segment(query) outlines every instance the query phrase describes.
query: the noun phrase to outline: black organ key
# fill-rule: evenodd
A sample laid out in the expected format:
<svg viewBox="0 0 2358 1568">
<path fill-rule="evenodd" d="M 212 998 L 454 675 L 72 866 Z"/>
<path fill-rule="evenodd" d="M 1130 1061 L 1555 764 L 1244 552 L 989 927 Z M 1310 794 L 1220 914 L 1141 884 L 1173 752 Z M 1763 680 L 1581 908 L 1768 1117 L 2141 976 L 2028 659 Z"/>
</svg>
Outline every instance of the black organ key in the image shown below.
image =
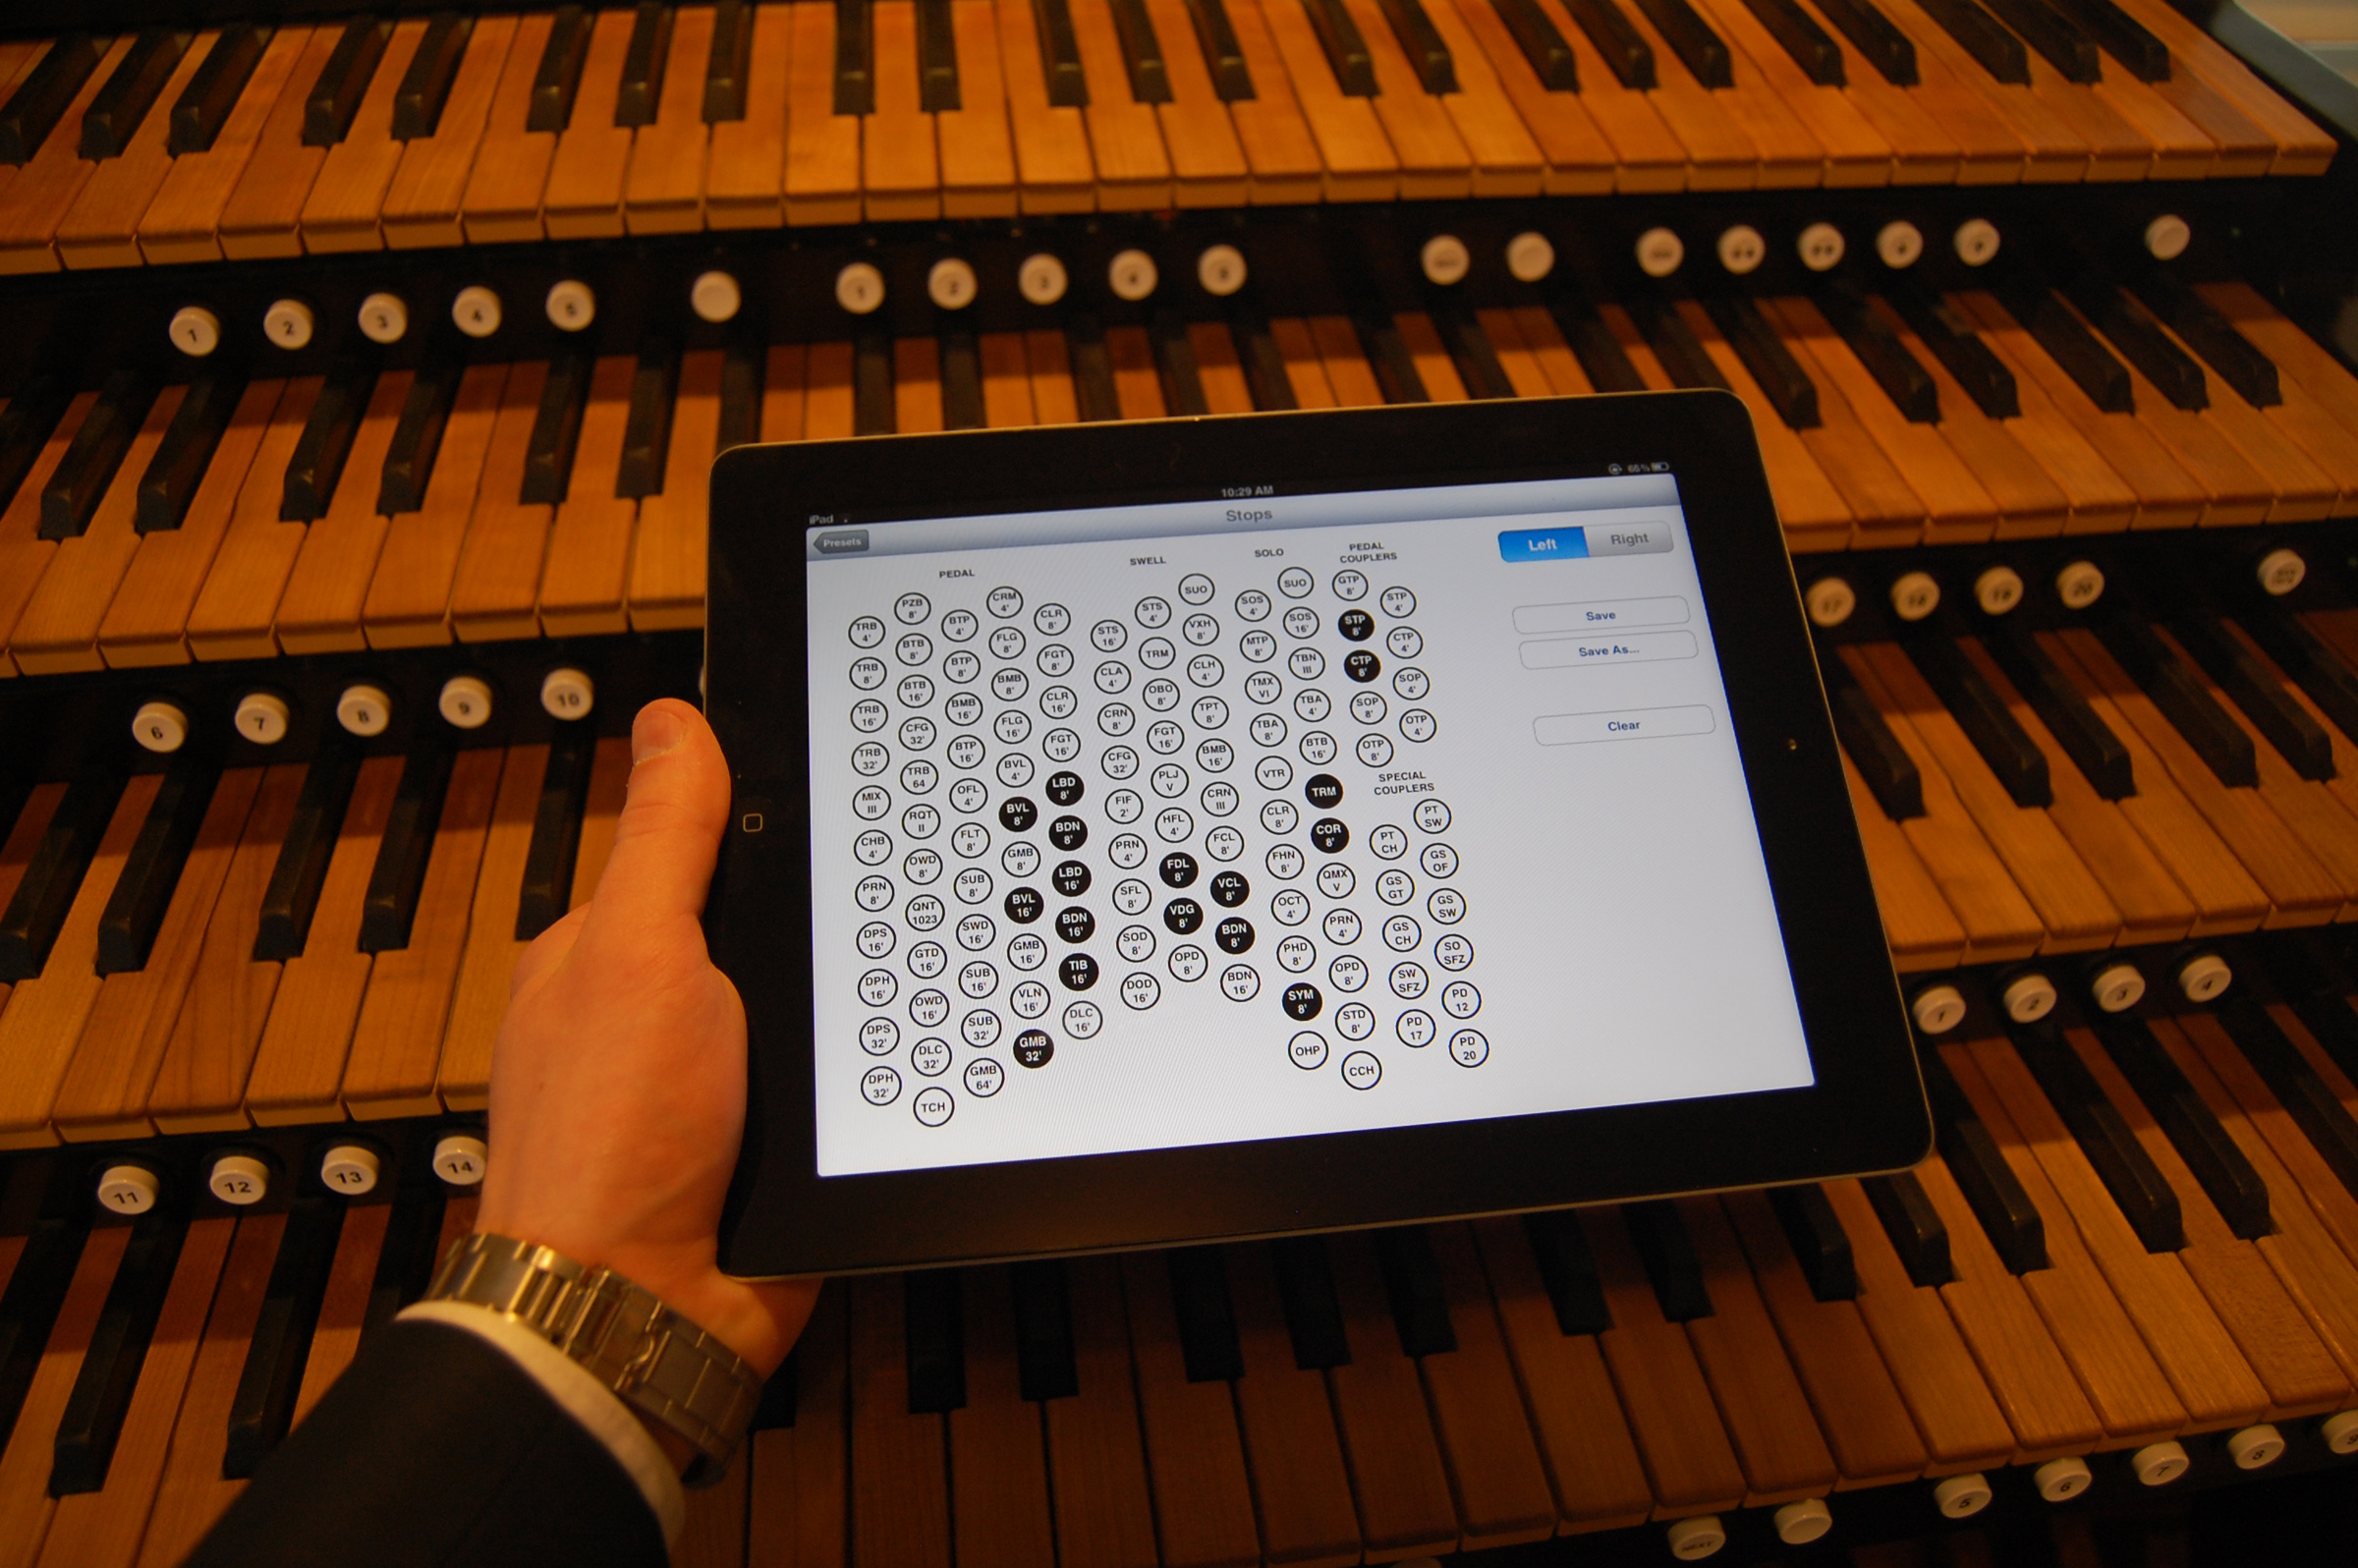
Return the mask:
<svg viewBox="0 0 2358 1568">
<path fill-rule="evenodd" d="M 88 1232 L 89 1196 L 78 1161 L 37 1159 L 21 1162 L 9 1181 L 8 1205 L 12 1210 L 28 1200 L 38 1203 L 28 1235 L 0 1298 L 0 1443 L 5 1443 L 13 1432 L 80 1260 Z"/>
<path fill-rule="evenodd" d="M 2019 1055 L 2149 1253 L 2180 1251 L 2186 1245 L 2180 1201 L 2097 1081 L 2051 1022 L 2035 1025 L 2010 1025 L 2008 1031 Z"/>
<path fill-rule="evenodd" d="M 1864 298 L 1845 289 L 1829 291 L 1821 301 L 1826 317 L 1890 400 L 1910 422 L 1937 422 L 1940 417 L 1937 382 Z"/>
<path fill-rule="evenodd" d="M 1255 933 L 1250 922 L 1241 917 L 1228 917 L 1217 922 L 1214 927 L 1214 940 L 1223 951 L 1232 955 L 1238 955 L 1250 950 L 1254 944 Z"/>
<path fill-rule="evenodd" d="M 2274 601 L 2263 601 L 2256 590 L 2236 612 L 2237 623 L 2344 733 L 2358 733 L 2358 673 L 2301 620 Z"/>
<path fill-rule="evenodd" d="M 1885 80 L 1894 85 L 1915 86 L 1921 81 L 1913 41 L 1868 0 L 1816 0 L 1820 10 Z"/>
<path fill-rule="evenodd" d="M 1031 0 L 1043 75 L 1051 107 L 1086 108 L 1090 102 L 1077 39 L 1067 0 Z"/>
<path fill-rule="evenodd" d="M 1175 310 L 1164 309 L 1153 312 L 1150 333 L 1166 412 L 1173 417 L 1207 416 L 1210 411 L 1201 377 L 1201 368 L 1184 321 Z"/>
<path fill-rule="evenodd" d="M 79 148 L 81 158 L 98 160 L 119 156 L 150 110 L 193 40 L 193 33 L 168 28 L 150 28 L 140 32 L 129 51 L 84 110 Z"/>
<path fill-rule="evenodd" d="M 1283 1238 L 1269 1243 L 1271 1260 L 1297 1368 L 1304 1371 L 1321 1371 L 1351 1364 L 1352 1356 L 1325 1238 L 1315 1236 Z"/>
<path fill-rule="evenodd" d="M 1027 887 L 1017 887 L 1009 892 L 1003 902 L 1003 909 L 1010 919 L 1021 924 L 1029 924 L 1039 920 L 1044 911 L 1044 902 L 1037 890 Z"/>
<path fill-rule="evenodd" d="M 538 936 L 567 913 L 594 750 L 594 736 L 583 726 L 563 728 L 550 744 L 519 896 L 514 938 L 526 942 Z"/>
<path fill-rule="evenodd" d="M 1635 0 L 1702 86 L 1723 88 L 1733 86 L 1732 64 L 1727 46 L 1685 0 Z"/>
<path fill-rule="evenodd" d="M 1056 1259 L 1014 1263 L 1008 1270 L 1012 1294 L 1020 1392 L 1026 1400 L 1041 1401 L 1078 1396 L 1079 1390 L 1076 1348 L 1073 1337 L 1068 1275 L 1064 1263 Z"/>
<path fill-rule="evenodd" d="M 2118 801 L 2136 795 L 2132 755 L 2078 688 L 2052 662 L 2027 628 L 2007 621 L 1985 628 L 1981 642 L 2049 729 L 2073 763 L 2102 798 Z"/>
<path fill-rule="evenodd" d="M 179 408 L 140 480 L 135 508 L 135 532 L 141 534 L 179 529 L 246 389 L 242 377 L 202 376 L 188 386 Z"/>
<path fill-rule="evenodd" d="M 1731 295 L 1707 298 L 1704 305 L 1714 323 L 1788 427 L 1798 430 L 1818 427 L 1822 422 L 1817 387 L 1749 296 Z"/>
<path fill-rule="evenodd" d="M 1748 8 L 1814 84 L 1824 86 L 1840 86 L 1846 84 L 1845 71 L 1839 47 L 1810 14 L 1792 0 L 1744 0 Z"/>
<path fill-rule="evenodd" d="M 83 535 L 102 496 L 114 479 L 132 442 L 154 404 L 159 391 L 153 380 L 138 370 L 119 370 L 111 374 L 42 491 L 38 538 L 57 541 Z"/>
<path fill-rule="evenodd" d="M 2283 400 L 2277 366 L 2204 299 L 2171 274 L 2157 268 L 2148 271 L 2131 285 L 2138 300 L 2165 324 L 2244 400 L 2255 407 L 2278 407 Z"/>
<path fill-rule="evenodd" d="M 854 363 L 855 435 L 895 433 L 897 429 L 896 386 L 891 343 L 881 335 L 864 335 L 856 342 Z"/>
<path fill-rule="evenodd" d="M 306 97 L 302 143 L 307 146 L 332 146 L 344 140 L 391 36 L 392 24 L 362 15 L 346 25 L 331 55 Z"/>
<path fill-rule="evenodd" d="M 1461 297 L 1429 295 L 1429 313 L 1444 343 L 1453 364 L 1472 398 L 1488 401 L 1517 396 L 1488 336 Z"/>
<path fill-rule="evenodd" d="M 1058 966 L 1059 980 L 1066 988 L 1075 991 L 1086 991 L 1095 984 L 1099 972 L 1095 959 L 1085 953 L 1075 953 L 1066 956 Z"/>
<path fill-rule="evenodd" d="M 1386 404 L 1421 404 L 1431 402 L 1430 394 L 1391 314 L 1373 301 L 1366 308 L 1353 312 L 1352 320 L 1364 354 L 1376 377 Z"/>
<path fill-rule="evenodd" d="M 1195 899 L 1182 897 L 1170 900 L 1162 915 L 1167 928 L 1176 934 L 1185 935 L 1192 933 L 1201 927 L 1204 918 L 1203 908 Z"/>
<path fill-rule="evenodd" d="M 2201 365 L 2169 339 L 2150 311 L 2110 283 L 2088 280 L 2067 291 L 2073 304 L 2089 318 L 2125 360 L 2150 380 L 2173 406 L 2189 412 L 2209 407 L 2207 380 Z"/>
<path fill-rule="evenodd" d="M 2257 756 L 2251 738 L 2219 706 L 2185 660 L 2163 642 L 2141 612 L 2118 608 L 2097 619 L 2094 628 L 2108 650 L 2221 781 L 2229 787 L 2257 787 Z"/>
<path fill-rule="evenodd" d="M 2109 0 L 2049 0 L 2056 11 L 2093 34 L 2102 47 L 2140 80 L 2150 84 L 2169 80 L 2172 65 L 2166 45 Z"/>
<path fill-rule="evenodd" d="M 1372 60 L 1356 23 L 1341 0 L 1301 0 L 1342 93 L 1349 96 L 1374 97 L 1376 91 Z"/>
<path fill-rule="evenodd" d="M 1188 0 L 1188 11 L 1217 95 L 1224 102 L 1255 99 L 1256 91 L 1247 63 L 1223 0 Z"/>
<path fill-rule="evenodd" d="M 2019 389 L 2012 373 L 1984 343 L 1970 321 L 1938 296 L 1904 287 L 1893 292 L 1888 301 L 1930 350 L 1953 375 L 1983 413 L 1997 420 L 2020 416 Z"/>
<path fill-rule="evenodd" d="M 1329 817 L 1320 819 L 1312 825 L 1311 834 L 1314 845 L 1323 853 L 1331 855 L 1340 853 L 1350 843 L 1349 827 L 1339 819 Z"/>
<path fill-rule="evenodd" d="M 58 38 L 0 107 L 0 164 L 23 165 L 38 150 L 101 61 L 106 47 L 89 33 L 72 32 Z"/>
<path fill-rule="evenodd" d="M 956 54 L 954 25 L 951 0 L 916 0 L 918 62 L 922 108 L 928 113 L 955 112 L 963 106 Z"/>
<path fill-rule="evenodd" d="M 1308 1022 L 1318 1017 L 1322 1007 L 1322 997 L 1317 986 L 1305 980 L 1287 984 L 1281 996 L 1281 1007 L 1288 1017 L 1297 1022 Z"/>
<path fill-rule="evenodd" d="M 1650 43 L 1615 6 L 1612 0 L 1565 0 L 1565 8 L 1596 47 L 1622 86 L 1631 90 L 1647 90 L 1657 86 L 1657 73 Z"/>
<path fill-rule="evenodd" d="M 651 0 L 643 0 L 636 8 L 632 32 L 627 45 L 613 123 L 618 127 L 637 128 L 654 123 L 668 60 L 672 22 L 671 8 Z"/>
<path fill-rule="evenodd" d="M 1157 104 L 1173 101 L 1161 46 L 1142 0 L 1108 0 L 1133 98 L 1139 103 Z"/>
<path fill-rule="evenodd" d="M 2018 807 L 2050 807 L 2053 799 L 2047 758 L 1950 636 L 1936 627 L 1902 640 L 1902 646 Z"/>
<path fill-rule="evenodd" d="M 519 502 L 526 505 L 556 505 L 566 499 L 593 368 L 588 356 L 564 356 L 550 362 L 527 450 Z"/>
<path fill-rule="evenodd" d="M 1631 313 L 1640 330 L 1674 384 L 1682 389 L 1703 388 L 1729 389 L 1729 384 L 1672 302 L 1667 297 L 1657 297 L 1647 304 L 1633 308 Z"/>
<path fill-rule="evenodd" d="M 1418 0 L 1376 0 L 1379 7 L 1423 87 L 1431 94 L 1444 94 L 1459 91 L 1451 52 Z"/>
<path fill-rule="evenodd" d="M 1624 1204 L 1620 1210 L 1666 1320 L 1681 1323 L 1714 1316 L 1714 1309 L 1692 1239 L 1673 1200 L 1655 1200 Z"/>
<path fill-rule="evenodd" d="M 982 388 L 978 343 L 972 331 L 959 327 L 943 331 L 939 341 L 941 398 L 944 429 L 980 429 L 987 423 Z"/>
<path fill-rule="evenodd" d="M 1885 814 L 1898 822 L 1925 814 L 1921 774 L 1869 697 L 1842 660 L 1826 648 L 1820 663 L 1838 739 Z"/>
<path fill-rule="evenodd" d="M 1928 1047 L 1919 1052 L 1920 1066 L 1935 1119 L 1936 1147 L 1983 1229 L 2010 1272 L 2021 1274 L 2049 1267 L 2042 1217 L 1937 1051 Z"/>
<path fill-rule="evenodd" d="M 176 762 L 165 774 L 145 819 L 102 914 L 97 934 L 95 973 L 100 976 L 142 969 L 220 777 L 217 768 L 192 757 Z"/>
<path fill-rule="evenodd" d="M 2070 82 L 2091 85 L 2103 79 L 2100 55 L 2096 41 L 2047 0 L 1983 0 L 1989 8 Z"/>
<path fill-rule="evenodd" d="M 2326 1084 L 2258 999 L 2247 993 L 2231 995 L 2214 1008 L 2236 1045 L 2346 1189 L 2358 1195 L 2358 1126 L 2330 1086 Z"/>
<path fill-rule="evenodd" d="M 2326 1052 L 2349 1075 L 2358 1076 L 2358 1013 L 2353 1013 L 2337 978 L 2326 967 L 2321 954 L 2304 942 L 2273 942 L 2258 949 L 2276 987 Z"/>
<path fill-rule="evenodd" d="M 172 157 L 210 149 L 230 112 L 240 98 L 274 29 L 238 22 L 225 27 L 173 106 L 166 146 Z"/>
<path fill-rule="evenodd" d="M 997 812 L 1003 827 L 1010 832 L 1019 833 L 1028 831 L 1038 820 L 1038 807 L 1031 799 L 1021 796 L 1012 796 L 1003 801 Z"/>
<path fill-rule="evenodd" d="M 1576 57 L 1549 16 L 1533 0 L 1492 0 L 1494 8 L 1544 89 L 1553 92 L 1571 92 L 1579 90 Z"/>
<path fill-rule="evenodd" d="M 1115 420 L 1123 417 L 1100 325 L 1093 315 L 1075 314 L 1068 319 L 1065 329 L 1070 369 L 1074 379 L 1078 417 L 1085 422 Z"/>
<path fill-rule="evenodd" d="M 11 397 L 5 411 L 0 413 L 0 508 L 11 502 L 62 420 L 73 398 L 73 388 L 59 377 L 43 374 L 30 379 Z"/>
<path fill-rule="evenodd" d="M 1612 1319 L 1596 1263 L 1577 1214 L 1566 1209 L 1525 1214 L 1524 1227 L 1543 1284 L 1548 1295 L 1559 1330 L 1566 1335 L 1600 1333 L 1612 1327 Z"/>
<path fill-rule="evenodd" d="M 1087 892 L 1093 880 L 1091 871 L 1085 864 L 1077 861 L 1060 862 L 1051 874 L 1051 881 L 1060 894 L 1067 897 L 1077 897 Z"/>
<path fill-rule="evenodd" d="M 1913 1171 L 1862 1179 L 1862 1188 L 1912 1283 L 1921 1288 L 1937 1288 L 1955 1280 L 1948 1231 Z"/>
<path fill-rule="evenodd" d="M 397 1191 L 363 1319 L 362 1331 L 364 1343 L 424 1293 L 439 1260 L 436 1255 L 446 1206 L 446 1195 L 440 1182 L 430 1177 L 415 1182 L 405 1182 Z"/>
<path fill-rule="evenodd" d="M 909 1414 L 942 1414 L 965 1407 L 967 1400 L 964 1351 L 962 1280 L 957 1269 L 914 1270 L 904 1275 L 904 1329 Z"/>
<path fill-rule="evenodd" d="M 472 36 L 473 19 L 446 10 L 432 16 L 395 93 L 391 133 L 395 140 L 405 141 L 434 136 L 458 69 Z"/>
<path fill-rule="evenodd" d="M 74 779 L 41 837 L 4 914 L 0 914 L 0 981 L 13 982 L 39 975 L 125 787 L 125 775 L 104 767 L 91 767 Z"/>
<path fill-rule="evenodd" d="M 323 1195 L 305 1195 L 292 1204 L 232 1404 L 222 1469 L 223 1480 L 248 1480 L 287 1432 L 340 1238 L 346 1207 L 343 1202 Z"/>
<path fill-rule="evenodd" d="M 410 387 L 382 467 L 376 512 L 388 518 L 421 511 L 463 370 L 456 358 L 438 358 L 421 368 Z"/>
<path fill-rule="evenodd" d="M 1085 908 L 1074 906 L 1060 911 L 1055 920 L 1055 928 L 1059 937 L 1069 943 L 1079 943 L 1087 940 L 1095 933 L 1095 924 L 1093 914 Z"/>
<path fill-rule="evenodd" d="M 1923 10 L 1995 80 L 2008 84 L 2028 85 L 2030 82 L 2027 54 L 2021 41 L 1972 0 L 1919 0 Z"/>
<path fill-rule="evenodd" d="M 1822 1302 L 1856 1300 L 1860 1289 L 1851 1243 L 1823 1189 L 1811 1184 L 1769 1189 L 1768 1197 L 1813 1293 Z"/>
<path fill-rule="evenodd" d="M 452 772 L 454 753 L 430 741 L 407 757 L 365 897 L 359 951 L 369 954 L 408 947 L 418 902 Z"/>
<path fill-rule="evenodd" d="M 1249 882 L 1245 876 L 1233 870 L 1225 870 L 1216 874 L 1208 884 L 1208 890 L 1214 902 L 1225 908 L 1234 908 L 1243 904 L 1250 894 Z"/>
<path fill-rule="evenodd" d="M 1087 824 L 1076 816 L 1062 815 L 1050 822 L 1047 831 L 1050 840 L 1059 851 L 1071 852 L 1083 846 L 1088 836 Z"/>
<path fill-rule="evenodd" d="M 1628 359 L 1617 338 L 1598 314 L 1592 303 L 1565 285 L 1552 292 L 1548 305 L 1550 313 L 1593 386 L 1600 393 L 1648 390 L 1648 383 Z"/>
<path fill-rule="evenodd" d="M 2270 743 L 2304 779 L 2329 780 L 2336 776 L 2330 738 L 2308 710 L 2217 615 L 2191 577 L 2170 586 L 2167 595 L 2172 611 L 2167 625 L 2174 637 Z"/>
<path fill-rule="evenodd" d="M 1403 1354 L 1413 1358 L 1454 1352 L 1458 1346 L 1448 1310 L 1447 1289 L 1425 1227 L 1403 1226 L 1374 1232 L 1375 1251 L 1386 1290 L 1390 1312 Z"/>
<path fill-rule="evenodd" d="M 1067 770 L 1061 770 L 1049 775 L 1044 785 L 1044 790 L 1052 804 L 1062 807 L 1069 807 L 1082 799 L 1085 793 L 1085 782 L 1078 773 Z"/>
<path fill-rule="evenodd" d="M 310 761 L 260 907 L 253 958 L 258 962 L 289 960 L 303 952 L 320 892 L 357 777 L 360 759 L 356 751 L 330 741 Z"/>
<path fill-rule="evenodd" d="M 1195 1382 L 1233 1380 L 1245 1374 L 1230 1287 L 1220 1248 L 1209 1246 L 1171 1249 L 1165 1254 L 1172 1303 L 1188 1381 Z"/>
<path fill-rule="evenodd" d="M 706 63 L 701 118 L 706 125 L 744 120 L 750 68 L 750 54 L 755 9 L 747 0 L 720 0 L 715 9 L 714 31 Z"/>
<path fill-rule="evenodd" d="M 2103 1046 L 2236 1236 L 2251 1241 L 2273 1232 L 2269 1193 L 2258 1173 L 2142 1019 L 2127 1015 L 2110 1015 L 2095 1020 L 2095 1032 Z"/>
<path fill-rule="evenodd" d="M 1175 889 L 1191 886 L 1199 875 L 1199 866 L 1194 857 L 1186 852 L 1172 852 L 1163 857 L 1158 868 L 1158 873 L 1164 884 Z"/>
<path fill-rule="evenodd" d="M 325 515 L 373 389 L 376 376 L 374 365 L 350 358 L 340 361 L 325 380 L 286 468 L 279 516 L 281 522 L 309 523 Z"/>
<path fill-rule="evenodd" d="M 1278 412 L 1294 410 L 1299 406 L 1283 356 L 1270 331 L 1266 316 L 1252 300 L 1233 296 L 1228 307 L 1228 323 L 1256 412 Z"/>
<path fill-rule="evenodd" d="M 757 346 L 741 342 L 732 344 L 724 354 L 716 450 L 725 451 L 736 446 L 753 444 L 759 439 L 760 411 L 764 392 L 766 355 Z"/>
<path fill-rule="evenodd" d="M 615 491 L 617 499 L 638 499 L 661 493 L 668 452 L 680 356 L 675 345 L 663 344 L 644 350 L 637 361 Z"/>
<path fill-rule="evenodd" d="M 177 1204 L 160 1203 L 137 1221 L 84 1352 L 84 1359 L 52 1443 L 51 1494 L 57 1496 L 102 1490 L 137 1382 L 187 1237 L 188 1219 Z"/>
<path fill-rule="evenodd" d="M 550 33 L 535 72 L 527 123 L 529 132 L 561 132 L 568 126 L 592 28 L 591 20 L 584 6 L 568 3 L 555 12 Z"/>
<path fill-rule="evenodd" d="M 2027 286 L 2000 294 L 2007 310 L 2099 408 L 2107 413 L 2133 413 L 2135 392 L 2127 369 L 2080 319 L 2050 291 L 2042 286 Z"/>
</svg>

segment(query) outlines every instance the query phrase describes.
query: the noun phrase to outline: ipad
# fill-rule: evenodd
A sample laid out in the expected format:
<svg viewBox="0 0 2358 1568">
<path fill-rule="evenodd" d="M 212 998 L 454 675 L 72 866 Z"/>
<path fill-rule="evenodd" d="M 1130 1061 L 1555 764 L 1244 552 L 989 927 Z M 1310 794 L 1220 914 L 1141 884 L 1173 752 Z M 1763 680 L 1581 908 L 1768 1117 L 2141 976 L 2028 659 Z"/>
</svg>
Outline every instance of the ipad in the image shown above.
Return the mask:
<svg viewBox="0 0 2358 1568">
<path fill-rule="evenodd" d="M 751 1032 L 749 1126 L 724 1236 L 724 1266 L 753 1277 L 841 1271 L 1385 1223 L 1902 1167 L 1929 1147 L 1928 1116 L 1804 617 L 1746 412 L 1724 393 L 1685 392 L 971 432 L 733 449 L 713 476 L 706 699 L 737 791 L 707 926 L 715 959 L 743 992 Z"/>
</svg>

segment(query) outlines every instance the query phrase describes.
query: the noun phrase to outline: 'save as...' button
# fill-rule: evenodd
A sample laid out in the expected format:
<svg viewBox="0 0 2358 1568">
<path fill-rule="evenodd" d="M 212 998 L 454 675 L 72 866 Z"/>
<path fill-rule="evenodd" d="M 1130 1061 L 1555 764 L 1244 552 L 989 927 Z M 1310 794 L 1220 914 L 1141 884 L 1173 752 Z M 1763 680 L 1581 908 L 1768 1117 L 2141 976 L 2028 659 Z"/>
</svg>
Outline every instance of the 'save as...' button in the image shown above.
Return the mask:
<svg viewBox="0 0 2358 1568">
<path fill-rule="evenodd" d="M 1656 708 L 1617 710 L 1542 716 L 1534 720 L 1535 739 L 1544 747 L 1600 742 L 1710 734 L 1715 728 L 1712 710 L 1706 706 L 1693 705 Z"/>
</svg>

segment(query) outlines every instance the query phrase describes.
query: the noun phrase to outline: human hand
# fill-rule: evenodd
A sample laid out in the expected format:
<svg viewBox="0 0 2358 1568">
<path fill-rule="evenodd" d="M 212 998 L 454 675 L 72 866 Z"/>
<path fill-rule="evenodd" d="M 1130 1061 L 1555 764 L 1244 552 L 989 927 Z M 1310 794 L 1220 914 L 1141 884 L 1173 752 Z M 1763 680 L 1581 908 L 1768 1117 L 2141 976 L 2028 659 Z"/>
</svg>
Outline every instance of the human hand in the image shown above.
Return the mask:
<svg viewBox="0 0 2358 1568">
<path fill-rule="evenodd" d="M 716 1267 L 718 1219 L 741 1141 L 746 1105 L 747 1024 L 736 988 L 710 962 L 700 920 L 731 804 L 730 776 L 717 742 L 701 712 L 669 698 L 643 707 L 633 727 L 633 771 L 609 859 L 592 899 L 548 928 L 520 958 L 493 1058 L 490 1094 L 491 1146 L 477 1228 L 551 1247 L 583 1263 L 611 1266 L 718 1337 L 766 1376 L 783 1360 L 811 1312 L 817 1284 L 751 1285 L 725 1278 Z"/>
</svg>

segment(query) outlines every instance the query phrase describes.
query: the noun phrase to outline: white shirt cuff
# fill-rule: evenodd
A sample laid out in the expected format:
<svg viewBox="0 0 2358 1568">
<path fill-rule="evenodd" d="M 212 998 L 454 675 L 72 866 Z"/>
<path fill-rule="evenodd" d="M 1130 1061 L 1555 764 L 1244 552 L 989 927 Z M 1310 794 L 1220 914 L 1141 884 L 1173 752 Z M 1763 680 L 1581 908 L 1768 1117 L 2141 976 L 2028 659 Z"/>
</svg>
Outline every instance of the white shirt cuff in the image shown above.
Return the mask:
<svg viewBox="0 0 2358 1568">
<path fill-rule="evenodd" d="M 556 1403 L 610 1453 L 640 1490 L 662 1529 L 667 1547 L 677 1542 L 685 1520 L 683 1485 L 673 1465 L 633 1410 L 587 1371 L 534 1332 L 486 1309 L 461 1302 L 431 1301 L 414 1304 L 399 1313 L 398 1318 L 438 1322 L 470 1332 L 503 1352 Z"/>
</svg>

